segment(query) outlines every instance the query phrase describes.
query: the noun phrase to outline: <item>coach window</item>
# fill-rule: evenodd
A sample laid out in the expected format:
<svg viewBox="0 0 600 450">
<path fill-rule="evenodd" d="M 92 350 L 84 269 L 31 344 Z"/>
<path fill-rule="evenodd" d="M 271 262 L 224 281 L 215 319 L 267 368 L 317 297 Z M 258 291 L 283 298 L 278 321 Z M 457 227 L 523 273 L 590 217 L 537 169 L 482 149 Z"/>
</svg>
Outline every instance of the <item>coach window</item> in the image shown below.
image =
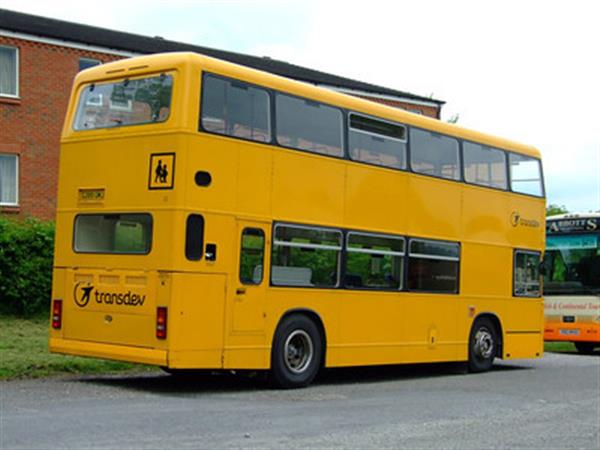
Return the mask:
<svg viewBox="0 0 600 450">
<path fill-rule="evenodd" d="M 401 125 L 377 119 L 363 116 L 357 114 L 351 113 L 349 117 L 349 150 L 350 158 L 354 160 L 382 166 L 400 169 L 406 168 L 406 127 Z"/>
<path fill-rule="evenodd" d="M 398 290 L 402 288 L 404 247 L 404 239 L 400 238 L 354 232 L 350 232 L 347 237 L 347 252 L 345 278 L 345 286 L 351 288 L 384 289 Z"/>
<path fill-rule="evenodd" d="M 541 258 L 541 253 L 532 251 L 516 250 L 514 260 L 514 281 L 513 285 L 514 289 L 513 296 L 528 297 L 538 297 L 541 295 L 540 284 L 540 272 L 539 270 Z"/>
<path fill-rule="evenodd" d="M 443 242 L 418 239 L 414 239 L 410 241 L 409 251 L 408 274 L 408 289 L 415 291 L 437 292 L 444 293 L 458 293 L 459 285 L 459 275 L 460 248 L 458 243 Z"/>
<path fill-rule="evenodd" d="M 19 78 L 18 49 L 14 47 L 0 46 L 0 96 L 13 97 L 19 97 Z"/>
<path fill-rule="evenodd" d="M 467 142 L 463 142 L 463 149 L 464 174 L 466 182 L 501 189 L 507 189 L 506 159 L 506 155 L 503 151 L 478 144 Z"/>
<path fill-rule="evenodd" d="M 418 129 L 410 128 L 410 144 L 411 166 L 412 170 L 416 172 L 432 176 L 456 180 L 460 180 L 460 174 L 459 145 L 456 139 L 436 133 Z"/>
<path fill-rule="evenodd" d="M 541 197 L 544 196 L 541 172 L 541 165 L 538 159 L 522 155 L 511 153 L 509 156 L 510 178 L 511 189 L 515 192 Z"/>
<path fill-rule="evenodd" d="M 280 145 L 331 156 L 343 156 L 342 132 L 343 122 L 342 112 L 338 109 L 306 99 L 297 98 L 281 94 L 276 94 L 276 115 L 277 141 Z"/>
<path fill-rule="evenodd" d="M 318 287 L 335 287 L 339 285 L 340 259 L 342 244 L 342 233 L 338 230 L 279 224 L 275 225 L 271 265 L 271 281 L 272 285 L 289 286 Z"/>
<path fill-rule="evenodd" d="M 201 126 L 205 131 L 261 142 L 271 142 L 269 95 L 267 91 L 238 81 L 223 79 L 208 74 L 204 76 L 202 89 Z"/>
</svg>

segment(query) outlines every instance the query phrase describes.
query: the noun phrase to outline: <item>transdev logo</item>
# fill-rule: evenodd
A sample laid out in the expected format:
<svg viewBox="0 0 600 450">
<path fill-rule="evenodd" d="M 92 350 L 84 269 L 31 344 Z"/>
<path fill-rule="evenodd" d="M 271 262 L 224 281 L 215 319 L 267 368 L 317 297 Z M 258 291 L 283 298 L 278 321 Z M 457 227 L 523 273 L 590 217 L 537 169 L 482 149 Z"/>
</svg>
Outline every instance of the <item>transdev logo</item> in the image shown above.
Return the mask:
<svg viewBox="0 0 600 450">
<path fill-rule="evenodd" d="M 77 305 L 82 308 L 87 306 L 92 299 L 97 304 L 136 306 L 143 306 L 146 296 L 134 293 L 130 291 L 124 292 L 106 292 L 100 291 L 94 287 L 91 283 L 87 282 L 88 283 L 76 283 L 74 289 L 74 300 Z"/>
</svg>

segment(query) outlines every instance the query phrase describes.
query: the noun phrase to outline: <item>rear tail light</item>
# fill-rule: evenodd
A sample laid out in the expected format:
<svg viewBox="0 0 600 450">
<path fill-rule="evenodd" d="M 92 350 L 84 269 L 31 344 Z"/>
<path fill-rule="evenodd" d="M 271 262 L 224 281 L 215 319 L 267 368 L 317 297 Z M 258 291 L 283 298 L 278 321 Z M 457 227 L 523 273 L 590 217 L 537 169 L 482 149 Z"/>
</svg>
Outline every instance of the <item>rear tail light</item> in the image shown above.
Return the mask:
<svg viewBox="0 0 600 450">
<path fill-rule="evenodd" d="M 157 307 L 156 326 L 156 338 L 161 339 L 166 339 L 167 335 L 167 307 Z"/>
<path fill-rule="evenodd" d="M 53 300 L 52 309 L 52 328 L 55 329 L 61 329 L 62 323 L 62 300 L 58 299 L 54 299 L 56 300 Z"/>
</svg>

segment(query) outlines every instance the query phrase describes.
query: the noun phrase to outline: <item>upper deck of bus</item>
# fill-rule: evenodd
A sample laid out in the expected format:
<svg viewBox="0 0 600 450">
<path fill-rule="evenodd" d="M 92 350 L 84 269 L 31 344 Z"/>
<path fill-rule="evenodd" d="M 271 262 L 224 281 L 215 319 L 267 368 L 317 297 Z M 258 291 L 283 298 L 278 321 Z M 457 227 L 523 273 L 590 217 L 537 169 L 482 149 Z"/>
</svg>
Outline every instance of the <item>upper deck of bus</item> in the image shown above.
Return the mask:
<svg viewBox="0 0 600 450">
<path fill-rule="evenodd" d="M 119 136 L 167 132 L 198 133 L 201 76 L 202 71 L 232 78 L 269 89 L 275 90 L 310 99 L 351 111 L 360 112 L 393 121 L 438 132 L 446 135 L 511 151 L 539 159 L 541 153 L 534 147 L 409 112 L 374 102 L 320 87 L 191 52 L 177 52 L 151 55 L 116 61 L 91 68 L 80 72 L 75 79 L 70 102 L 60 141 L 64 143 L 80 140 L 97 139 L 109 139 L 114 136 Z M 170 73 L 173 77 L 173 93 L 171 103 L 171 114 L 165 122 L 141 126 L 104 128 L 91 130 L 74 130 L 73 123 L 76 112 L 78 99 L 84 87 L 91 84 L 137 78 L 160 73 Z"/>
</svg>

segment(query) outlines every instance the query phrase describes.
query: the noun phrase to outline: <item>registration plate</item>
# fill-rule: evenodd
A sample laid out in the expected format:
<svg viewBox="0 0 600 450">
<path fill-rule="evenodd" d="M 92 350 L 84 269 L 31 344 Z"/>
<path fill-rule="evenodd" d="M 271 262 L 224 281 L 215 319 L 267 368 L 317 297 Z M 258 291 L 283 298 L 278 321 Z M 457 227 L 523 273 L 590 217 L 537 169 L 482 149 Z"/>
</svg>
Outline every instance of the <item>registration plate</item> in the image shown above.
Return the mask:
<svg viewBox="0 0 600 450">
<path fill-rule="evenodd" d="M 559 331 L 561 335 L 578 336 L 579 334 L 579 329 L 560 329 Z"/>
</svg>

